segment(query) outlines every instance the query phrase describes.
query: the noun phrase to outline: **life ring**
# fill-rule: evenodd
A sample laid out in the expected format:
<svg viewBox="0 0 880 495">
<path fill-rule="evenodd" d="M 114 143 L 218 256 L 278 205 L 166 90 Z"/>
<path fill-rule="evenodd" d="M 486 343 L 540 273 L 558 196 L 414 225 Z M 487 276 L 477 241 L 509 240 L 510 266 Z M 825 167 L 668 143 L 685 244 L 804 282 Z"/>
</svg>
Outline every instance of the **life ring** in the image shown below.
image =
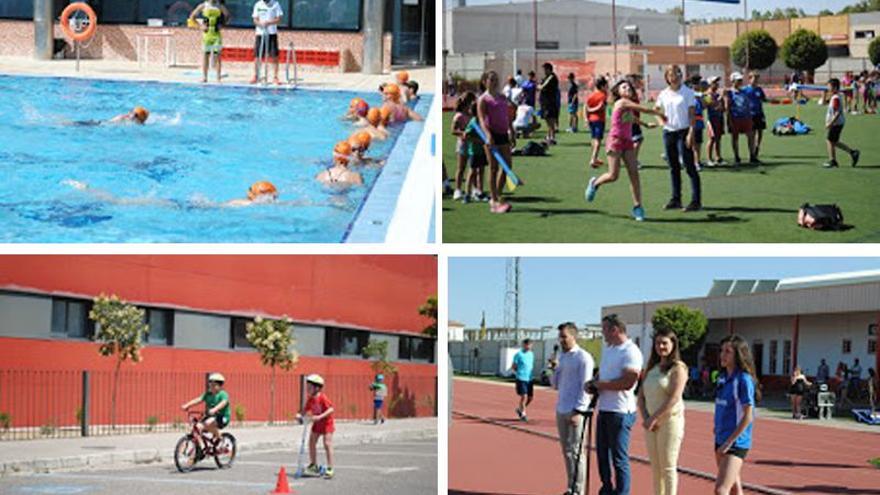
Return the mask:
<svg viewBox="0 0 880 495">
<path fill-rule="evenodd" d="M 68 5 L 63 11 L 61 15 L 60 22 L 61 28 L 64 34 L 70 39 L 77 42 L 85 42 L 92 38 L 96 33 L 97 27 L 97 17 L 94 10 L 87 4 L 82 2 L 76 2 Z M 83 31 L 79 32 L 73 30 L 70 25 L 70 18 L 74 13 L 79 11 L 84 12 L 88 17 L 88 25 Z"/>
</svg>

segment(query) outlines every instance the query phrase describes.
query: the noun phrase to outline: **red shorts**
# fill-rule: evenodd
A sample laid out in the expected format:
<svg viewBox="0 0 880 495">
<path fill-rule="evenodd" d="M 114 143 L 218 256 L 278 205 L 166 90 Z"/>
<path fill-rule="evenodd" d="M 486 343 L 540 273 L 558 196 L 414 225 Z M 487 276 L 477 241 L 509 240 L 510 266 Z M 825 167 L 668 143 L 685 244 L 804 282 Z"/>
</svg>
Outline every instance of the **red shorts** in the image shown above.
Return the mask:
<svg viewBox="0 0 880 495">
<path fill-rule="evenodd" d="M 319 435 L 335 432 L 335 422 L 332 417 L 329 417 L 316 422 L 312 426 L 312 433 Z"/>
<path fill-rule="evenodd" d="M 753 119 L 749 117 L 744 118 L 731 118 L 731 133 L 736 134 L 743 134 L 751 132 L 753 128 Z"/>
<path fill-rule="evenodd" d="M 622 153 L 629 150 L 632 150 L 636 147 L 632 138 L 627 139 L 622 137 L 614 136 L 610 136 L 607 142 L 606 147 L 606 151 L 609 152 Z"/>
</svg>

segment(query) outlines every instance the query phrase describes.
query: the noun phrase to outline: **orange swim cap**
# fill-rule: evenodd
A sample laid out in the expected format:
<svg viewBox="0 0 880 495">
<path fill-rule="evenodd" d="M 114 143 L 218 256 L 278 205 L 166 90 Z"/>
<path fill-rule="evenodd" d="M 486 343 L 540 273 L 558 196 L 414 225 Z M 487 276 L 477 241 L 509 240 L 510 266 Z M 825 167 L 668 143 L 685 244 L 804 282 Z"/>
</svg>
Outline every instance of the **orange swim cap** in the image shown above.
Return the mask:
<svg viewBox="0 0 880 495">
<path fill-rule="evenodd" d="M 273 197 L 277 197 L 277 190 L 275 186 L 270 182 L 266 181 L 258 181 L 253 184 L 248 191 L 247 195 L 249 200 L 254 200 L 256 197 L 264 195 L 272 195 Z"/>
<path fill-rule="evenodd" d="M 365 117 L 370 108 L 369 104 L 365 100 L 360 100 L 354 107 L 353 109 L 356 114 L 361 117 Z"/>
<path fill-rule="evenodd" d="M 136 118 L 142 123 L 146 122 L 149 116 L 149 111 L 145 108 L 141 106 L 138 106 L 133 109 L 133 113 Z"/>
<path fill-rule="evenodd" d="M 381 113 L 380 109 L 374 107 L 369 109 L 366 116 L 367 121 L 374 127 L 378 126 L 382 120 Z"/>
<path fill-rule="evenodd" d="M 365 131 L 359 131 L 352 136 L 349 142 L 354 141 L 356 144 L 358 149 L 362 151 L 366 151 L 369 147 L 372 139 L 370 134 Z"/>
<path fill-rule="evenodd" d="M 390 117 L 391 114 L 391 110 L 387 107 L 382 107 L 380 110 L 380 114 L 381 122 L 384 124 L 388 124 Z"/>
<path fill-rule="evenodd" d="M 386 95 L 395 102 L 399 101 L 401 92 L 400 93 L 400 88 L 397 84 L 393 83 L 385 84 L 383 92 Z"/>
<path fill-rule="evenodd" d="M 409 79 L 409 75 L 407 71 L 401 71 L 397 73 L 396 78 L 398 82 L 398 83 L 402 84 L 406 83 Z"/>
<path fill-rule="evenodd" d="M 352 147 L 348 141 L 340 141 L 334 146 L 333 153 L 334 157 L 334 161 L 338 161 L 344 164 L 348 164 L 350 156 L 352 152 Z"/>
<path fill-rule="evenodd" d="M 360 102 L 364 102 L 366 101 L 362 99 L 364 98 L 356 97 L 350 101 L 350 107 L 348 108 L 352 109 L 356 107 Z"/>
</svg>

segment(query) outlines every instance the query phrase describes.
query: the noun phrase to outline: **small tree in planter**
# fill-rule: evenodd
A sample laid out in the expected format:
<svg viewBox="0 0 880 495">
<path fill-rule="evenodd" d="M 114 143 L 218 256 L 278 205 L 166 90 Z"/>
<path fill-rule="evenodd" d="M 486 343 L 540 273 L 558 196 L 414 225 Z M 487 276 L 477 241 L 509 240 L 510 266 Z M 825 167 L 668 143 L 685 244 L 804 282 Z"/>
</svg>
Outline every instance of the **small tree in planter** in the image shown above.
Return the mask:
<svg viewBox="0 0 880 495">
<path fill-rule="evenodd" d="M 872 65 L 876 66 L 880 65 L 880 37 L 875 37 L 871 42 L 868 47 L 868 54 Z"/>
<path fill-rule="evenodd" d="M 419 314 L 430 319 L 431 323 L 423 329 L 423 333 L 428 334 L 426 335 L 437 337 L 438 318 L 437 297 L 435 296 L 430 296 L 423 305 L 418 308 Z"/>
<path fill-rule="evenodd" d="M 111 396 L 111 427 L 115 428 L 116 422 L 116 406 L 119 374 L 123 362 L 130 359 L 134 364 L 142 360 L 141 351 L 144 336 L 149 333 L 149 326 L 145 322 L 146 318 L 145 311 L 120 299 L 115 295 L 107 296 L 102 293 L 99 297 L 95 298 L 89 316 L 96 324 L 94 340 L 100 343 L 99 352 L 102 356 L 116 358 Z"/>
<path fill-rule="evenodd" d="M 827 46 L 825 42 L 819 35 L 814 32 L 801 28 L 792 33 L 783 43 L 781 49 L 781 55 L 786 65 L 790 68 L 801 71 L 806 71 L 812 74 L 816 69 L 824 64 L 828 57 Z"/>
<path fill-rule="evenodd" d="M 391 375 L 397 372 L 397 368 L 390 362 L 388 355 L 388 341 L 371 340 L 363 349 L 362 353 L 364 358 L 374 360 L 371 367 L 375 374 Z"/>
<path fill-rule="evenodd" d="M 735 64 L 748 70 L 763 70 L 769 67 L 773 64 L 777 57 L 778 47 L 775 41 L 769 33 L 765 30 L 754 30 L 740 35 L 733 43 L 731 49 L 731 53 L 732 59 Z"/>
<path fill-rule="evenodd" d="M 253 322 L 249 322 L 246 327 L 246 337 L 249 343 L 255 347 L 260 354 L 262 364 L 271 367 L 272 371 L 270 386 L 270 400 L 269 421 L 271 425 L 274 421 L 274 412 L 276 369 L 280 368 L 284 371 L 290 371 L 296 365 L 299 356 L 293 347 L 295 343 L 292 321 L 285 316 L 281 320 L 265 319 L 258 316 Z"/>
</svg>

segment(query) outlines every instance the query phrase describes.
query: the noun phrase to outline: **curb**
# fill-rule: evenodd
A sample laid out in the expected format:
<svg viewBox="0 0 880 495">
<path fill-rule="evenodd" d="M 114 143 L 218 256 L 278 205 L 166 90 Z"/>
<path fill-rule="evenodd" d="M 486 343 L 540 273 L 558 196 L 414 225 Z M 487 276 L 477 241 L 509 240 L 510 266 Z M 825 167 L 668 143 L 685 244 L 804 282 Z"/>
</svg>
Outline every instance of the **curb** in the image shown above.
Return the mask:
<svg viewBox="0 0 880 495">
<path fill-rule="evenodd" d="M 0 463 L 0 479 L 10 476 L 46 473 L 76 470 L 124 467 L 165 462 L 173 462 L 172 447 L 166 449 L 145 449 L 61 457 L 48 457 L 24 460 L 14 460 Z M 360 432 L 334 438 L 335 445 L 356 445 L 407 440 L 437 439 L 437 427 L 428 428 Z M 283 440 L 248 442 L 238 444 L 238 453 L 276 450 L 297 449 L 299 442 L 291 435 L 285 435 L 291 440 Z"/>
</svg>

